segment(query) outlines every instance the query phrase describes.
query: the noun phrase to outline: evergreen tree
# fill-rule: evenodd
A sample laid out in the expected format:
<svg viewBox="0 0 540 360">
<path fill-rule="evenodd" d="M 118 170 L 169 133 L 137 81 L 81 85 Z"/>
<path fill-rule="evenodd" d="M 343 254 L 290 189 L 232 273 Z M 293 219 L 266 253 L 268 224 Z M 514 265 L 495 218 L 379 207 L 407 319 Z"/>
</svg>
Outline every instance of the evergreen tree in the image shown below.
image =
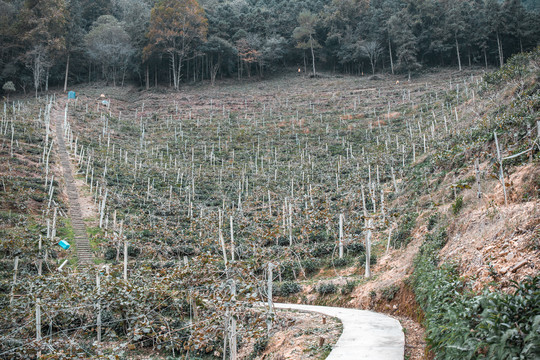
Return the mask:
<svg viewBox="0 0 540 360">
<path fill-rule="evenodd" d="M 397 67 L 398 70 L 407 72 L 410 79 L 412 71 L 417 70 L 420 66 L 417 60 L 417 39 L 412 30 L 413 24 L 411 18 L 405 9 L 403 9 L 396 14 L 390 17 L 388 21 L 389 31 L 389 36 L 392 38 L 396 45 Z"/>
<path fill-rule="evenodd" d="M 113 11 L 115 15 L 121 23 L 124 30 L 129 36 L 131 40 L 131 45 L 134 51 L 132 69 L 142 81 L 141 75 L 143 71 L 143 67 L 148 72 L 148 62 L 143 62 L 143 50 L 146 45 L 148 40 L 146 36 L 149 29 L 151 9 L 150 5 L 145 0 L 115 0 Z M 148 75 L 146 81 L 148 86 Z"/>
<path fill-rule="evenodd" d="M 503 47 L 502 36 L 505 30 L 505 19 L 504 14 L 500 5 L 497 0 L 486 0 L 486 4 L 487 26 L 489 33 L 494 35 L 496 39 L 499 66 L 502 67 L 504 63 L 504 56 Z"/>
<path fill-rule="evenodd" d="M 127 78 L 149 86 L 151 69 L 157 84 L 163 74 L 177 90 L 187 71 L 192 70 L 194 80 L 208 78 L 214 83 L 217 75 L 228 76 L 256 71 L 262 76 L 263 72 L 278 70 L 284 66 L 310 61 L 315 74 L 316 59 L 320 67 L 351 73 L 361 72 L 368 63 L 372 73 L 389 65 L 393 74 L 395 61 L 399 71 L 410 72 L 422 65 L 455 63 L 461 70 L 463 62 L 502 65 L 505 58 L 519 51 L 527 51 L 537 46 L 540 40 L 540 14 L 534 1 L 509 0 L 307 0 L 302 2 L 285 0 L 202 0 L 193 0 L 0 0 L 0 81 L 12 80 L 17 89 L 25 90 L 32 84 L 36 93 L 42 86 L 46 91 L 49 83 L 61 85 L 67 90 L 68 80 L 78 82 L 95 79 L 97 74 L 105 73 L 100 62 L 89 52 L 84 39 L 102 15 L 112 15 L 117 19 L 119 43 L 128 38 L 133 54 L 123 65 L 115 65 Z M 206 35 L 214 37 L 210 44 L 205 44 Z M 112 74 L 110 65 L 106 74 Z"/>
<path fill-rule="evenodd" d="M 216 36 L 210 36 L 207 42 L 204 43 L 201 49 L 207 55 L 210 60 L 210 65 L 211 85 L 214 86 L 216 77 L 218 72 L 221 71 L 222 65 L 224 61 L 229 62 L 235 56 L 237 52 L 233 45 L 226 40 Z"/>
<path fill-rule="evenodd" d="M 459 71 L 461 71 L 462 67 L 460 49 L 460 43 L 463 39 L 464 35 L 469 33 L 468 24 L 468 15 L 467 17 L 468 3 L 461 1 L 451 1 L 446 1 L 445 22 L 445 27 L 449 38 L 455 42 L 455 47 Z"/>
<path fill-rule="evenodd" d="M 22 34 L 21 39 L 22 45 L 26 51 L 22 54 L 26 67 L 31 71 L 36 98 L 40 85 L 45 84 L 45 90 L 48 90 L 48 82 L 51 68 L 64 52 L 66 48 L 66 36 L 68 20 L 68 14 L 65 0 L 30 0 L 25 2 L 23 7 L 19 15 L 19 33 Z"/>
<path fill-rule="evenodd" d="M 308 11 L 304 11 L 299 14 L 298 18 L 298 22 L 299 26 L 294 29 L 293 33 L 293 37 L 297 42 L 297 47 L 301 49 L 310 49 L 311 51 L 313 75 L 316 76 L 315 60 L 314 49 L 320 48 L 321 46 L 315 38 L 315 28 L 317 24 L 318 20 L 318 16 Z"/>
<path fill-rule="evenodd" d="M 102 66 L 102 72 L 107 81 L 112 79 L 113 85 L 116 86 L 118 71 L 121 71 L 123 85 L 130 58 L 133 54 L 134 50 L 131 44 L 131 39 L 120 23 L 111 15 L 103 15 L 97 19 L 92 28 L 85 38 L 87 53 L 91 59 Z"/>
</svg>

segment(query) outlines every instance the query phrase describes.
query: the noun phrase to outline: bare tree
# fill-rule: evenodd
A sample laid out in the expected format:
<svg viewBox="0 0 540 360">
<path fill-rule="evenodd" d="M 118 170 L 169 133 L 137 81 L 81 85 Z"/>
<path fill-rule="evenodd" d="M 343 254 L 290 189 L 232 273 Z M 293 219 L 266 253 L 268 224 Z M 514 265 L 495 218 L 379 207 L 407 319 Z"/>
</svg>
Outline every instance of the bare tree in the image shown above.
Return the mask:
<svg viewBox="0 0 540 360">
<path fill-rule="evenodd" d="M 35 90 L 35 95 L 37 99 L 38 88 L 42 85 L 44 80 L 46 71 L 51 66 L 45 46 L 41 45 L 36 45 L 33 49 L 26 54 L 26 67 L 30 69 L 32 73 L 33 77 L 33 82 Z"/>
<path fill-rule="evenodd" d="M 383 49 L 380 43 L 376 41 L 364 41 L 360 43 L 359 49 L 361 54 L 369 58 L 372 69 L 372 74 L 375 74 L 375 67 L 377 62 L 379 58 L 382 53 Z"/>
<path fill-rule="evenodd" d="M 206 38 L 208 27 L 208 23 L 203 9 L 196 0 L 165 0 L 157 2 L 152 10 L 149 30 L 147 35 L 149 40 L 148 44 L 143 51 L 146 58 L 153 53 L 165 52 L 169 55 L 173 81 L 175 90 L 178 90 L 182 76 L 182 68 L 185 61 L 190 59 L 189 56 L 197 56 L 196 47 L 197 42 L 204 41 Z"/>
</svg>

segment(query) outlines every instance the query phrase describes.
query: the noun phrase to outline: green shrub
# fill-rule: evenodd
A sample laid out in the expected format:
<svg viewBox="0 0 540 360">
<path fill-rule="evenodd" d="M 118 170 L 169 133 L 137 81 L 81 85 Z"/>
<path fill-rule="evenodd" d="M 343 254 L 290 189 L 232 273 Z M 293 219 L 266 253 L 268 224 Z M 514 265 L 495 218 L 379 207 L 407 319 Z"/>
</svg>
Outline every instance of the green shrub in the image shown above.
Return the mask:
<svg viewBox="0 0 540 360">
<path fill-rule="evenodd" d="M 538 48 L 532 53 L 519 53 L 512 56 L 502 68 L 494 72 L 486 74 L 484 77 L 484 82 L 488 85 L 497 86 L 506 83 L 510 80 L 523 77 L 527 72 L 527 65 L 531 59 L 535 57 L 535 52 L 538 53 Z"/>
<path fill-rule="evenodd" d="M 413 213 L 408 213 L 402 217 L 401 221 L 396 232 L 392 236 L 392 242 L 394 247 L 399 247 L 406 246 L 411 240 L 410 236 L 412 231 L 416 224 L 416 219 L 419 214 Z"/>
<path fill-rule="evenodd" d="M 452 212 L 455 216 L 456 215 L 460 212 L 463 207 L 463 198 L 462 196 L 458 196 L 455 201 L 452 205 Z"/>
<path fill-rule="evenodd" d="M 290 242 L 289 238 L 288 237 L 280 236 L 277 240 L 278 245 L 283 246 L 289 246 Z"/>
<path fill-rule="evenodd" d="M 331 254 L 335 246 L 333 243 L 319 243 L 314 246 L 312 252 L 311 251 L 312 256 L 317 257 L 317 258 L 324 257 Z"/>
<path fill-rule="evenodd" d="M 140 253 L 140 249 L 137 247 L 129 245 L 127 251 L 128 249 L 128 256 L 131 257 L 137 257 Z"/>
<path fill-rule="evenodd" d="M 104 254 L 104 258 L 107 260 L 112 260 L 116 259 L 117 250 L 115 248 L 109 247 L 111 248 L 107 248 Z"/>
<path fill-rule="evenodd" d="M 293 261 L 286 261 L 281 264 L 281 275 L 284 280 L 295 280 L 295 275 L 298 276 L 299 274 L 299 270 L 298 263 Z"/>
<path fill-rule="evenodd" d="M 297 278 L 300 274 L 302 268 L 307 276 L 311 275 L 316 272 L 320 269 L 321 265 L 320 261 L 316 259 L 305 259 L 300 262 L 300 264 L 296 261 L 288 261 L 281 264 L 281 273 L 282 279 L 287 280 L 295 280 L 295 274 Z"/>
<path fill-rule="evenodd" d="M 319 231 L 315 231 L 309 234 L 309 238 L 308 236 L 310 242 L 325 242 L 329 240 L 331 238 L 325 230 L 321 230 Z"/>
<path fill-rule="evenodd" d="M 385 300 L 389 302 L 393 300 L 400 289 L 399 285 L 393 284 L 395 285 L 391 285 L 381 290 L 381 297 Z"/>
<path fill-rule="evenodd" d="M 359 267 L 360 266 L 365 266 L 366 256 L 365 254 L 361 254 L 358 258 Z M 376 255 L 372 253 L 371 255 L 370 253 L 370 265 L 375 265 L 377 260 Z"/>
<path fill-rule="evenodd" d="M 426 234 L 425 240 L 420 249 L 419 254 L 425 254 L 429 255 L 434 253 L 440 249 L 446 244 L 448 237 L 447 233 L 445 228 L 441 228 L 438 232 Z"/>
<path fill-rule="evenodd" d="M 357 243 L 350 243 L 347 245 L 346 245 L 345 249 L 348 255 L 358 255 L 365 252 L 365 248 L 363 244 L 359 242 L 355 242 Z"/>
<path fill-rule="evenodd" d="M 269 340 L 268 336 L 263 336 L 256 340 L 256 341 L 254 345 L 253 350 L 249 356 L 249 359 L 257 359 L 266 349 L 268 345 L 269 341 Z"/>
<path fill-rule="evenodd" d="M 515 283 L 513 292 L 508 294 L 502 292 L 485 290 L 482 294 L 474 294 L 459 276 L 457 267 L 450 264 L 438 265 L 438 256 L 434 254 L 445 244 L 446 233 L 443 229 L 438 234 L 427 237 L 415 262 L 415 269 L 413 274 L 412 283 L 416 298 L 424 312 L 427 342 L 436 354 L 436 359 L 537 359 L 540 355 L 540 276 L 528 278 L 520 284 Z"/>
<path fill-rule="evenodd" d="M 280 285 L 276 286 L 275 290 L 275 294 L 279 296 L 283 296 L 285 297 L 294 294 L 299 293 L 302 289 L 301 285 L 300 285 L 296 282 L 290 281 L 286 281 L 288 282 L 284 282 Z"/>
<path fill-rule="evenodd" d="M 175 256 L 192 256 L 195 254 L 195 250 L 193 246 L 189 245 L 179 245 L 171 248 L 171 253 Z"/>
<path fill-rule="evenodd" d="M 437 213 L 435 213 L 431 215 L 430 216 L 428 219 L 427 230 L 429 231 L 433 230 L 433 229 L 439 220 L 439 214 Z"/>
<path fill-rule="evenodd" d="M 347 280 L 345 284 L 343 285 L 341 289 L 341 293 L 342 295 L 346 295 L 351 294 L 355 287 L 356 287 L 357 283 L 356 281 L 351 281 Z"/>
<path fill-rule="evenodd" d="M 351 259 L 346 257 L 342 257 L 344 258 L 339 258 L 333 259 L 333 266 L 337 268 L 339 268 L 347 266 L 350 262 Z"/>
<path fill-rule="evenodd" d="M 301 264 L 306 276 L 313 274 L 319 270 L 321 266 L 321 264 L 319 260 L 315 259 L 306 259 L 301 261 Z"/>
<path fill-rule="evenodd" d="M 317 291 L 320 295 L 324 295 L 333 294 L 337 292 L 337 287 L 335 284 L 331 283 L 322 283 L 317 287 Z"/>
</svg>

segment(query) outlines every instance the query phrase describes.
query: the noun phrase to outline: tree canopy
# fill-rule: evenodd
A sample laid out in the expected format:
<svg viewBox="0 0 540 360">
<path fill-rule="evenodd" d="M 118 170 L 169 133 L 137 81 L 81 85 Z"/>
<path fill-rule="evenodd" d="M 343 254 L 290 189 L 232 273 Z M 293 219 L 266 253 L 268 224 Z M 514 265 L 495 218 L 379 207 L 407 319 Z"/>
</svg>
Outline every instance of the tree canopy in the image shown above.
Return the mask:
<svg viewBox="0 0 540 360">
<path fill-rule="evenodd" d="M 304 1 L 270 0 L 116 0 L 112 1 L 66 0 L 0 0 L 0 82 L 12 81 L 19 92 L 32 85 L 36 92 L 47 89 L 49 82 L 56 85 L 78 82 L 110 80 L 114 86 L 119 75 L 146 87 L 166 84 L 178 90 L 183 82 L 208 80 L 214 83 L 217 76 L 259 76 L 291 66 L 297 67 L 310 60 L 313 74 L 317 63 L 318 69 L 359 74 L 367 67 L 374 73 L 381 71 L 412 73 L 421 67 L 438 66 L 501 66 L 513 53 L 534 49 L 540 41 L 540 9 L 534 1 L 506 0 L 312 0 Z"/>
</svg>

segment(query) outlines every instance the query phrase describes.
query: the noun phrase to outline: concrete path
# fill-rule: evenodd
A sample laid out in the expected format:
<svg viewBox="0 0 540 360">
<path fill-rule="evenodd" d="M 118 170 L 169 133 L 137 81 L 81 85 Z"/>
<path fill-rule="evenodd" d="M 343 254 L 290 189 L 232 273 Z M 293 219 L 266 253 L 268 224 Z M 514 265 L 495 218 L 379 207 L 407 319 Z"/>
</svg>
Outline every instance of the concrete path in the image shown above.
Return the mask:
<svg viewBox="0 0 540 360">
<path fill-rule="evenodd" d="M 365 310 L 319 306 L 291 304 L 281 304 L 277 303 L 273 305 L 279 309 L 289 309 L 305 311 L 316 312 L 341 319 L 343 326 L 343 332 L 334 347 L 327 360 L 347 359 L 354 360 L 368 359 L 373 360 L 404 360 L 404 348 L 405 340 L 403 331 L 399 321 L 385 315 Z"/>
<path fill-rule="evenodd" d="M 86 265 L 93 263 L 93 256 L 87 234 L 85 225 L 82 218 L 82 212 L 80 207 L 78 190 L 73 177 L 70 159 L 64 139 L 64 134 L 63 119 L 59 112 L 55 110 L 56 126 L 56 138 L 60 160 L 62 166 L 69 203 L 69 213 L 74 233 L 78 260 L 79 264 Z"/>
</svg>

